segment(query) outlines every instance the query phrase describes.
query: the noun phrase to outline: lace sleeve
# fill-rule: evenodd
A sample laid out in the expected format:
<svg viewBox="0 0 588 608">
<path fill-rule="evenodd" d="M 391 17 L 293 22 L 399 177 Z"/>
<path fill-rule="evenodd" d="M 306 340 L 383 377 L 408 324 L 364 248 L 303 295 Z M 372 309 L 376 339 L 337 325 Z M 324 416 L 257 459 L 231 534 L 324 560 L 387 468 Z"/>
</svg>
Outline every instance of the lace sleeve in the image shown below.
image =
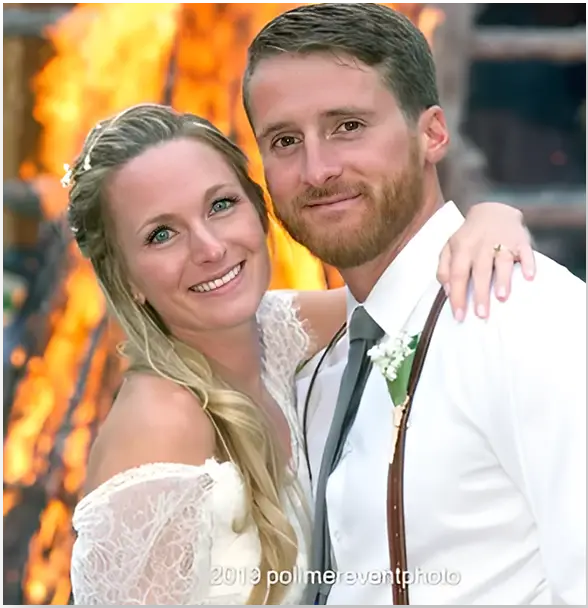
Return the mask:
<svg viewBox="0 0 588 608">
<path fill-rule="evenodd" d="M 286 384 L 290 384 L 296 372 L 297 367 L 307 357 L 311 344 L 311 340 L 306 324 L 300 320 L 296 297 L 296 292 L 276 290 L 267 292 L 263 299 L 258 312 L 258 319 L 261 326 L 265 348 L 265 359 Z"/>
<path fill-rule="evenodd" d="M 186 465 L 161 463 L 143 466 L 120 474 L 107 482 L 83 499 L 74 513 L 73 526 L 78 535 L 73 549 L 71 569 L 72 588 L 76 605 L 186 605 L 196 603 L 207 595 L 211 571 L 210 556 L 212 533 L 212 509 L 210 505 L 210 495 L 214 481 L 205 468 Z"/>
</svg>

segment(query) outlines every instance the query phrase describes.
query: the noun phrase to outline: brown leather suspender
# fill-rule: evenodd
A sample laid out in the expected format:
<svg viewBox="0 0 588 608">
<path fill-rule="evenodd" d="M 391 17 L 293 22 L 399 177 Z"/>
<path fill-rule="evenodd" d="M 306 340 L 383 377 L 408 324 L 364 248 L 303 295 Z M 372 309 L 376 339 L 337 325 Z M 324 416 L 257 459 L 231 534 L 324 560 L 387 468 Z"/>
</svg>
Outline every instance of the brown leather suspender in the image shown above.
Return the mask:
<svg viewBox="0 0 588 608">
<path fill-rule="evenodd" d="M 408 571 L 405 531 L 403 495 L 403 476 L 407 421 L 409 417 L 413 399 L 424 363 L 432 335 L 437 321 L 446 299 L 445 291 L 441 289 L 437 295 L 426 322 L 417 346 L 409 379 L 405 406 L 399 427 L 393 460 L 389 467 L 388 480 L 388 488 L 387 511 L 390 565 L 392 577 L 392 592 L 394 605 L 409 605 L 408 581 L 405 575 Z"/>
<path fill-rule="evenodd" d="M 446 299 L 444 290 L 440 289 L 433 304 L 417 346 L 408 384 L 406 406 L 400 424 L 393 462 L 389 466 L 388 480 L 387 511 L 390 564 L 392 576 L 392 586 L 393 604 L 398 605 L 409 605 L 408 585 L 404 573 L 408 571 L 403 506 L 403 475 L 406 434 L 406 426 L 410 413 L 413 398 L 421 374 L 433 331 Z M 326 357 L 345 333 L 347 324 L 344 324 L 335 335 L 323 354 L 312 376 L 304 405 L 303 416 L 304 439 L 306 454 L 308 462 L 307 436 L 307 419 L 310 396 L 320 369 Z"/>
</svg>

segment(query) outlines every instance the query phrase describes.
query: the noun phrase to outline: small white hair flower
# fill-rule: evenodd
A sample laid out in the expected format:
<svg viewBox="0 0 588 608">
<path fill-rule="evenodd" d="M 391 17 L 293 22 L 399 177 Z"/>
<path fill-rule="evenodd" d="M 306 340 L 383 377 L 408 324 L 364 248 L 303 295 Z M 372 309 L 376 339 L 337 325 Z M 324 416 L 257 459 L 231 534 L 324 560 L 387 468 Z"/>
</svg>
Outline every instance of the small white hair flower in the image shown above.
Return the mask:
<svg viewBox="0 0 588 608">
<path fill-rule="evenodd" d="M 83 166 L 83 170 L 86 171 L 91 169 L 90 156 L 89 152 L 85 157 L 84 160 Z"/>
<path fill-rule="evenodd" d="M 63 166 L 66 173 L 65 174 L 61 180 L 60 179 L 62 187 L 67 188 L 70 186 L 71 181 L 73 173 L 73 172 L 69 164 L 64 164 Z"/>
</svg>

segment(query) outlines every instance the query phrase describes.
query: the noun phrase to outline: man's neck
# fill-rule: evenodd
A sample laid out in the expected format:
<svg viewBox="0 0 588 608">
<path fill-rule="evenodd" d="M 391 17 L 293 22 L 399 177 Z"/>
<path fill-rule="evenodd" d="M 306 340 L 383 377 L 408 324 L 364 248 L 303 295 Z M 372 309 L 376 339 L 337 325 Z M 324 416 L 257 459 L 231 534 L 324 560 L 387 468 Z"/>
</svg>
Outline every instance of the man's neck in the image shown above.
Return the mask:
<svg viewBox="0 0 588 608">
<path fill-rule="evenodd" d="M 404 232 L 391 242 L 389 247 L 378 256 L 369 262 L 360 266 L 339 271 L 348 288 L 356 301 L 360 303 L 364 302 L 382 275 L 403 249 L 442 205 L 443 201 L 440 194 L 436 194 L 435 199 L 431 198 L 431 202 L 426 202 Z"/>
</svg>

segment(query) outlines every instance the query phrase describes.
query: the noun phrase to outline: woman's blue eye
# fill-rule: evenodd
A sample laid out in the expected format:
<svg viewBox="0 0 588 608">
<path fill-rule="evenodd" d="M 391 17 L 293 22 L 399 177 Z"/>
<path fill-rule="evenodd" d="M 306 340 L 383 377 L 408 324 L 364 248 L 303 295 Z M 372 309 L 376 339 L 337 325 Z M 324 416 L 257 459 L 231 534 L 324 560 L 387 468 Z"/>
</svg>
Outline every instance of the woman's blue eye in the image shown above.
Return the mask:
<svg viewBox="0 0 588 608">
<path fill-rule="evenodd" d="M 235 199 L 229 198 L 225 198 L 214 201 L 211 207 L 211 211 L 214 213 L 222 212 L 232 207 L 236 203 Z"/>
<path fill-rule="evenodd" d="M 170 231 L 167 229 L 163 229 L 165 230 L 161 230 L 154 235 L 154 239 L 153 240 L 157 242 L 163 242 L 170 238 Z"/>
<path fill-rule="evenodd" d="M 171 229 L 166 227 L 161 226 L 157 228 L 151 232 L 147 239 L 147 244 L 159 244 L 164 243 L 171 239 L 173 235 Z"/>
</svg>

